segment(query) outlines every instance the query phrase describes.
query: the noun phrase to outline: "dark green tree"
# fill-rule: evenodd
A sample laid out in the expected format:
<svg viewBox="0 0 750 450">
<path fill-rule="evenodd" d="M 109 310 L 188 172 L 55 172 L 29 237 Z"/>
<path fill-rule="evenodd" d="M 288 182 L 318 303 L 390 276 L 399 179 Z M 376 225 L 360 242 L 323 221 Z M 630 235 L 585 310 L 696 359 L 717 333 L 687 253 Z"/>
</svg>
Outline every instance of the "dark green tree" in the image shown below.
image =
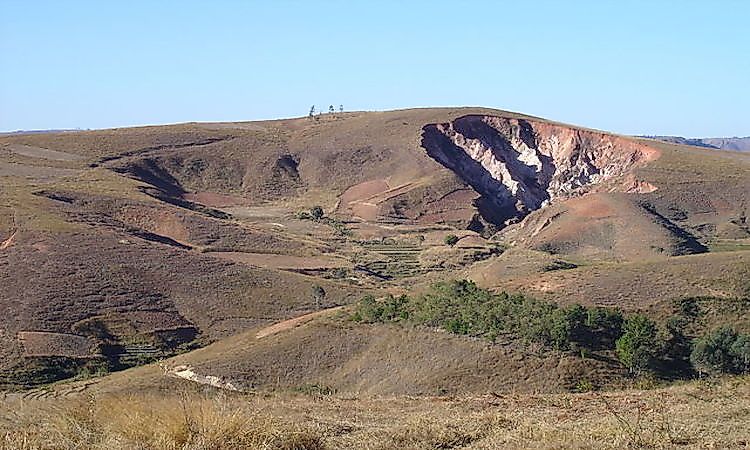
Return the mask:
<svg viewBox="0 0 750 450">
<path fill-rule="evenodd" d="M 639 374 L 643 371 L 649 368 L 655 355 L 658 351 L 657 328 L 655 323 L 644 315 L 633 315 L 626 320 L 623 327 L 624 334 L 616 341 L 616 349 L 618 357 L 623 364 L 629 369 L 631 373 Z"/>
</svg>

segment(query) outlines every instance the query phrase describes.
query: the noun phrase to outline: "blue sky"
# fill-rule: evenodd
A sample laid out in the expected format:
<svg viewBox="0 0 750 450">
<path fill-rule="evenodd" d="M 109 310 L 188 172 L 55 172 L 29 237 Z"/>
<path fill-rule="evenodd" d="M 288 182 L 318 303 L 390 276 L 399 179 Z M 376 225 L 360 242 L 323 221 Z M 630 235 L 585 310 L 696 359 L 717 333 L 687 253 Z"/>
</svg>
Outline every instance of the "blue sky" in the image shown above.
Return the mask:
<svg viewBox="0 0 750 450">
<path fill-rule="evenodd" d="M 248 120 L 306 115 L 310 106 L 344 105 L 346 110 L 377 110 L 420 106 L 479 105 L 522 112 L 566 122 L 628 134 L 676 134 L 690 136 L 750 135 L 750 32 L 747 27 L 750 1 L 516 1 L 281 1 L 25 1 L 0 0 L 0 130 L 67 128 L 94 128 L 193 121 Z"/>
</svg>

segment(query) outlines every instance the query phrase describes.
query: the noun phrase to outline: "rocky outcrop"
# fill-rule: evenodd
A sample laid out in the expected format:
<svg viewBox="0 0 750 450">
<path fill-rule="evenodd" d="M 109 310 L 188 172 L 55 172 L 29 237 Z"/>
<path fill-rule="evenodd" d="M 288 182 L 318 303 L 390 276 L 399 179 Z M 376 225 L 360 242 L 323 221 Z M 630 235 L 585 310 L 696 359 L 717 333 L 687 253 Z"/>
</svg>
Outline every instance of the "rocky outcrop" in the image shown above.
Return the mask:
<svg viewBox="0 0 750 450">
<path fill-rule="evenodd" d="M 619 136 L 542 122 L 491 116 L 468 115 L 449 123 L 431 124 L 423 127 L 422 144 L 428 155 L 452 171 L 481 195 L 477 205 L 484 219 L 497 225 L 506 225 L 547 204 L 556 198 L 578 195 L 605 181 L 627 174 L 638 165 L 658 157 L 658 151 L 641 143 Z"/>
</svg>

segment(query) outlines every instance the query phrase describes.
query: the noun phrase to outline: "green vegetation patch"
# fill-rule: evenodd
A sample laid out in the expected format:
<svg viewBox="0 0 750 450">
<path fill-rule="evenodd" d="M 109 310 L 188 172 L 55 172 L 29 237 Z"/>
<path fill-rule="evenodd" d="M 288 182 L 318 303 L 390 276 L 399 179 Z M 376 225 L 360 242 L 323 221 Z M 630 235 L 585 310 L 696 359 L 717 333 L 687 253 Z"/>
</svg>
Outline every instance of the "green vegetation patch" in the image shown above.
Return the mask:
<svg viewBox="0 0 750 450">
<path fill-rule="evenodd" d="M 437 283 L 429 293 L 414 298 L 404 295 L 397 297 L 390 296 L 382 300 L 366 297 L 358 304 L 353 316 L 353 320 L 367 323 L 404 321 L 444 329 L 456 334 L 483 337 L 493 341 L 502 336 L 517 336 L 528 342 L 535 342 L 563 350 L 581 346 L 595 349 L 611 347 L 620 334 L 623 318 L 619 311 L 600 307 L 586 308 L 578 305 L 562 308 L 553 303 L 538 300 L 518 294 L 501 293 L 497 294 L 481 288 L 471 281 L 462 280 Z"/>
<path fill-rule="evenodd" d="M 690 336 L 686 334 L 703 312 L 696 298 L 687 298 L 674 303 L 674 315 L 662 324 L 644 315 L 636 314 L 625 317 L 618 309 L 575 305 L 566 307 L 518 294 L 494 293 L 466 280 L 455 280 L 437 283 L 427 293 L 417 296 L 389 296 L 380 300 L 368 295 L 359 302 L 350 318 L 359 323 L 401 323 L 440 328 L 455 334 L 485 338 L 494 342 L 501 338 L 518 339 L 558 350 L 580 352 L 582 357 L 592 351 L 602 351 L 616 354 L 619 361 L 635 375 L 651 372 L 667 378 L 683 378 L 702 373 L 718 374 L 723 373 L 741 374 L 750 372 L 750 335 L 742 334 L 727 326 L 700 336 Z"/>
</svg>

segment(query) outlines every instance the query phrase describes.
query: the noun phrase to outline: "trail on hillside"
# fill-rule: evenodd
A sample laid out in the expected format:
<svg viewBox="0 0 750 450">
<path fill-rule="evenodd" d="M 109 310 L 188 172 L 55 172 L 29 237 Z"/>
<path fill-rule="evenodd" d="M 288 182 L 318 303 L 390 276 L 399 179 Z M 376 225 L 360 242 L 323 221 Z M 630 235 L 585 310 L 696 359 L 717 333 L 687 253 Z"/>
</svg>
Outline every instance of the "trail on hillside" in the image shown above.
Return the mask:
<svg viewBox="0 0 750 450">
<path fill-rule="evenodd" d="M 256 333 L 256 339 L 260 339 L 275 334 L 300 326 L 308 322 L 317 317 L 325 315 L 329 313 L 343 309 L 345 306 L 338 306 L 306 314 L 293 318 L 282 321 L 262 329 Z"/>
</svg>

